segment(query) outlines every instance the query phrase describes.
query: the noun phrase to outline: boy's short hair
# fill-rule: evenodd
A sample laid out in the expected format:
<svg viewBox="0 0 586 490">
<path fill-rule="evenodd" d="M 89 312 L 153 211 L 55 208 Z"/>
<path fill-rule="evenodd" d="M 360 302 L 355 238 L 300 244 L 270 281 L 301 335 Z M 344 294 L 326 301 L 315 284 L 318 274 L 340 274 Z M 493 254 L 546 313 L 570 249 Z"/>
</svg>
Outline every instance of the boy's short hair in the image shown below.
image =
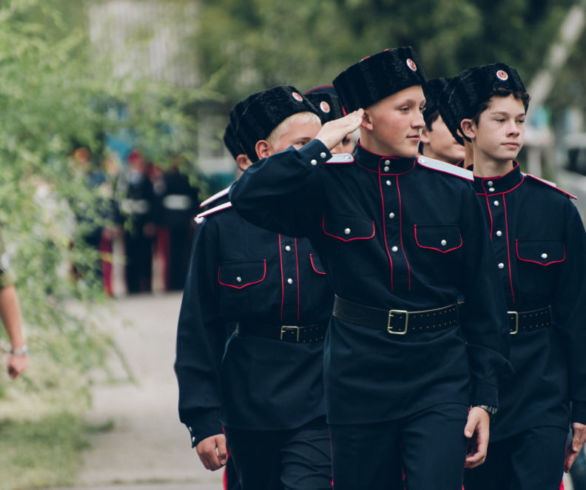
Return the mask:
<svg viewBox="0 0 586 490">
<path fill-rule="evenodd" d="M 310 112 L 319 116 L 319 112 L 309 100 L 302 95 L 298 90 L 291 86 L 278 86 L 267 90 L 256 93 L 244 100 L 245 108 L 240 118 L 236 133 L 244 151 L 253 162 L 259 160 L 254 147 L 259 140 L 267 139 L 276 127 L 291 115 L 301 112 Z"/>
<path fill-rule="evenodd" d="M 333 84 L 342 102 L 344 108 L 348 113 L 361 108 L 366 109 L 377 102 L 393 94 L 411 86 L 424 85 L 425 79 L 422 68 L 411 47 L 402 47 L 394 49 L 389 49 L 365 58 L 345 70 L 334 79 Z"/>
<path fill-rule="evenodd" d="M 462 119 L 473 119 L 477 124 L 480 114 L 486 110 L 492 97 L 505 97 L 512 95 L 523 102 L 525 110 L 527 110 L 530 98 L 520 77 L 516 70 L 503 63 L 493 64 L 470 68 L 462 72 L 451 81 L 448 88 L 449 93 L 448 100 L 448 105 L 454 113 L 458 125 L 454 128 L 448 125 L 453 134 L 459 128 Z"/>
</svg>

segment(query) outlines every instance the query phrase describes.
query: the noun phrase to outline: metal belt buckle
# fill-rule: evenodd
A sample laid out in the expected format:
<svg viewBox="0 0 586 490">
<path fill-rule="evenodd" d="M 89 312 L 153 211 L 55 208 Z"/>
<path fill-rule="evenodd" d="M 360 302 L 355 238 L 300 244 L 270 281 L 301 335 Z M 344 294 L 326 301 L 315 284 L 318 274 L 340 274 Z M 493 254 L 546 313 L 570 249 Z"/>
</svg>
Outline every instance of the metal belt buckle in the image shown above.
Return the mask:
<svg viewBox="0 0 586 490">
<path fill-rule="evenodd" d="M 514 329 L 509 331 L 510 336 L 511 335 L 515 335 L 518 333 L 519 329 L 519 313 L 516 311 L 507 311 L 508 316 L 509 315 L 513 315 L 515 319 L 515 327 Z"/>
<path fill-rule="evenodd" d="M 409 312 L 406 310 L 389 310 L 387 326 L 387 330 L 389 334 L 398 335 L 405 335 L 408 330 Z M 393 330 L 391 324 L 393 315 L 401 314 L 405 315 L 404 320 L 404 326 L 403 330 L 397 331 Z"/>
<path fill-rule="evenodd" d="M 283 337 L 285 333 L 292 332 L 296 332 L 296 341 L 299 342 L 300 340 L 300 327 L 298 326 L 283 325 L 282 327 L 281 325 L 280 336 L 280 340 L 283 340 Z"/>
</svg>

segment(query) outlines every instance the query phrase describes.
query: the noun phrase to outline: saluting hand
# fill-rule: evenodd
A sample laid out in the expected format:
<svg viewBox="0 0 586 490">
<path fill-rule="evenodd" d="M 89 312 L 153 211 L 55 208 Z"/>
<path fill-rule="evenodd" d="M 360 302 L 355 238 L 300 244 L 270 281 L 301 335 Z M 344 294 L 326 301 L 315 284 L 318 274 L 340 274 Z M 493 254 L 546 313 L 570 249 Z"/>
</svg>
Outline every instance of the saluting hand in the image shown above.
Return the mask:
<svg viewBox="0 0 586 490">
<path fill-rule="evenodd" d="M 486 459 L 489 439 L 490 417 L 487 411 L 479 407 L 472 407 L 469 412 L 467 423 L 464 430 L 465 437 L 469 440 L 464 468 L 474 468 L 483 464 Z"/>
<path fill-rule="evenodd" d="M 364 112 L 363 109 L 359 109 L 341 118 L 330 121 L 324 124 L 316 136 L 321 142 L 331 150 L 342 141 L 345 136 L 351 133 L 360 127 L 363 117 Z"/>
<path fill-rule="evenodd" d="M 224 434 L 216 434 L 218 435 L 211 436 L 204 439 L 197 444 L 196 449 L 198 455 L 205 468 L 209 470 L 216 470 L 224 466 L 227 461 L 227 456 L 226 439 Z"/>
<path fill-rule="evenodd" d="M 571 443 L 566 449 L 566 454 L 564 464 L 564 471 L 569 472 L 575 460 L 581 451 L 583 446 L 586 441 L 586 425 L 580 423 L 574 422 L 572 425 L 573 434 Z"/>
</svg>

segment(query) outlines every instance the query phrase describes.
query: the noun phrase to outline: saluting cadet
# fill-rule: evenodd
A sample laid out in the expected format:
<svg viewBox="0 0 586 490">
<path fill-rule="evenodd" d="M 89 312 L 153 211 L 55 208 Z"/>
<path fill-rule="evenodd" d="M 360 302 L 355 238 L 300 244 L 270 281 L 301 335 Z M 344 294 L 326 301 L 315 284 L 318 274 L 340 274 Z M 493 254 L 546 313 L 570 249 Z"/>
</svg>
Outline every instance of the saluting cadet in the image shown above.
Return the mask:
<svg viewBox="0 0 586 490">
<path fill-rule="evenodd" d="M 450 102 L 457 112 L 462 134 L 471 142 L 474 152 L 474 185 L 481 204 L 497 259 L 496 266 L 507 301 L 511 347 L 511 360 L 515 374 L 503 385 L 498 413 L 494 417 L 487 460 L 482 467 L 466 472 L 465 490 L 493 489 L 514 490 L 558 490 L 564 467 L 567 472 L 582 447 L 586 433 L 586 368 L 586 239 L 580 216 L 569 195 L 552 184 L 522 172 L 515 160 L 523 145 L 525 121 L 529 97 L 517 72 L 506 64 L 498 63 L 466 70 L 453 80 Z M 573 439 L 566 453 L 567 429 L 572 421 Z"/>
<path fill-rule="evenodd" d="M 421 132 L 421 154 L 427 157 L 463 167 L 466 155 L 464 145 L 457 141 L 450 131 L 444 120 L 440 110 L 440 106 L 445 100 L 445 91 L 448 85 L 448 80 L 444 78 L 428 80 L 424 86 L 425 106 L 423 113 L 425 125 Z"/>
<path fill-rule="evenodd" d="M 190 430 L 193 445 L 205 467 L 214 470 L 226 462 L 226 440 L 243 490 L 281 489 L 304 490 L 323 490 L 331 488 L 331 464 L 328 429 L 326 425 L 322 375 L 323 340 L 331 312 L 333 296 L 318 256 L 307 240 L 294 238 L 259 228 L 242 219 L 228 201 L 200 215 L 179 320 L 175 368 L 180 390 L 179 409 L 180 417 Z M 243 150 L 234 149 L 235 158 L 244 153 L 253 161 L 292 146 L 297 149 L 315 137 L 321 126 L 315 108 L 293 87 L 281 86 L 253 95 L 245 102 L 236 133 Z M 225 339 L 231 324 L 235 326 L 234 334 Z M 246 168 L 246 159 L 238 158 L 240 166 Z"/>
<path fill-rule="evenodd" d="M 489 407 L 496 407 L 498 375 L 509 366 L 506 357 L 505 307 L 481 210 L 472 188 L 470 172 L 448 164 L 416 161 L 417 151 L 424 122 L 421 112 L 425 101 L 422 90 L 424 76 L 411 48 L 406 47 L 380 52 L 348 68 L 333 81 L 348 116 L 325 124 L 314 140 L 300 149 L 292 148 L 252 165 L 231 189 L 232 205 L 248 220 L 289 234 L 308 236 L 319 253 L 336 296 L 324 353 L 326 404 L 332 439 L 335 490 L 378 489 L 403 489 L 402 467 L 408 490 L 461 490 L 463 466 L 481 464 L 488 443 Z M 354 154 L 331 158 L 329 149 L 359 126 L 361 136 Z M 457 303 L 461 296 L 466 302 L 459 309 Z"/>
</svg>

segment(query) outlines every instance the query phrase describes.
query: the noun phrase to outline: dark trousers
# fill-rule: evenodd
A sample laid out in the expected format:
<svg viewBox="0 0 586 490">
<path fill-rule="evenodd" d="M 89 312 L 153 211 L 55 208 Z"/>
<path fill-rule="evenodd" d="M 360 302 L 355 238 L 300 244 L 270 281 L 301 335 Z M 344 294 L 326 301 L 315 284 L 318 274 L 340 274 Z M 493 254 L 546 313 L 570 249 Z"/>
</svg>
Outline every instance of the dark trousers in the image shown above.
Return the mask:
<svg viewBox="0 0 586 490">
<path fill-rule="evenodd" d="M 530 429 L 512 437 L 493 443 L 489 444 L 487 458 L 484 464 L 477 468 L 465 471 L 465 490 L 559 490 L 562 481 L 567 431 L 557 427 L 540 427 Z"/>
<path fill-rule="evenodd" d="M 225 428 L 230 453 L 241 485 L 241 490 L 331 490 L 331 466 L 329 432 L 324 419 L 320 419 L 298 429 L 277 431 L 251 431 Z"/>
<path fill-rule="evenodd" d="M 151 291 L 152 269 L 152 239 L 143 235 L 141 232 L 125 232 L 125 246 L 126 262 L 125 273 L 128 293 L 136 293 L 140 292 Z"/>
<path fill-rule="evenodd" d="M 466 447 L 464 429 L 467 417 L 467 406 L 454 404 L 444 404 L 435 406 L 403 419 L 379 423 L 350 425 L 334 425 L 330 426 L 332 441 L 334 484 L 334 490 L 404 490 L 461 490 Z M 403 470 L 406 479 L 403 483 Z"/>
</svg>

